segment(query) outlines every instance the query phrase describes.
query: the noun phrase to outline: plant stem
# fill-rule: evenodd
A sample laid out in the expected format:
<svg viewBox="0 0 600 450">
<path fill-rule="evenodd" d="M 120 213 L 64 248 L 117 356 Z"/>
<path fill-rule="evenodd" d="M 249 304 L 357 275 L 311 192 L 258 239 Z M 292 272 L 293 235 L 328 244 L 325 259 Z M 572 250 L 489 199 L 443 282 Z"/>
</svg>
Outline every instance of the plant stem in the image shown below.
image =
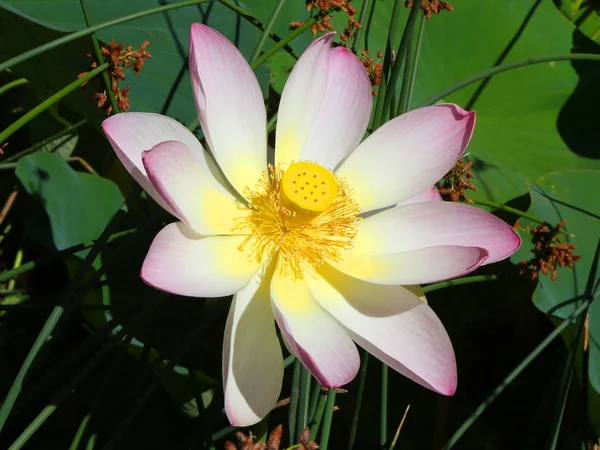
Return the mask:
<svg viewBox="0 0 600 450">
<path fill-rule="evenodd" d="M 252 24 L 260 30 L 264 32 L 263 36 L 267 36 L 269 37 L 278 44 L 284 40 L 275 33 L 271 33 L 269 25 L 265 26 L 256 18 L 240 7 L 234 3 L 228 0 L 219 0 L 219 2 L 228 8 L 232 10 Z M 295 60 L 299 59 L 300 55 L 289 46 L 288 43 L 284 43 L 280 48 L 285 49 Z M 286 0 L 279 0 L 282 4 Z"/>
<path fill-rule="evenodd" d="M 460 90 L 469 85 L 493 76 L 503 72 L 531 65 L 553 62 L 582 60 L 595 61 L 600 62 L 600 55 L 596 54 L 576 53 L 572 54 L 543 56 L 541 57 L 532 57 L 513 62 L 500 65 L 487 69 L 458 82 L 420 103 L 417 107 L 422 107 L 434 104 L 451 94 Z"/>
<path fill-rule="evenodd" d="M 370 353 L 363 351 L 363 355 L 361 363 L 357 392 L 356 401 L 354 408 L 349 438 L 348 450 L 353 450 L 359 422 L 359 419 L 366 380 L 367 371 Z"/>
<path fill-rule="evenodd" d="M 319 398 L 319 394 L 321 391 L 321 386 L 319 382 L 315 380 L 315 382 L 311 384 L 311 394 L 309 406 L 308 417 L 308 427 L 314 421 L 317 404 Z"/>
<path fill-rule="evenodd" d="M 300 436 L 302 432 L 308 423 L 308 414 L 310 398 L 311 374 L 306 368 L 302 366 L 300 376 L 300 384 L 298 406 L 298 411 L 296 425 L 296 435 Z"/>
<path fill-rule="evenodd" d="M 442 450 L 450 450 L 469 428 L 475 420 L 479 418 L 487 408 L 522 371 L 559 335 L 571 323 L 573 319 L 581 315 L 588 307 L 592 300 L 591 298 L 581 304 L 578 308 L 565 319 L 506 377 L 479 406 L 464 422 L 448 441 Z"/>
<path fill-rule="evenodd" d="M 384 57 L 383 72 L 373 115 L 373 125 L 371 128 L 374 130 L 380 126 L 383 120 L 383 110 L 384 100 L 389 94 L 387 91 L 387 79 L 389 75 L 390 68 L 393 64 L 392 55 L 392 50 L 399 21 L 400 12 L 403 6 L 404 2 L 399 0 L 395 0 L 391 16 L 388 35 Z"/>
<path fill-rule="evenodd" d="M 272 12 L 268 22 L 263 28 L 263 32 L 250 58 L 250 63 L 256 60 L 259 56 L 263 48 L 267 38 L 270 34 L 274 24 L 281 10 L 284 5 L 286 0 L 279 0 L 276 5 Z"/>
<path fill-rule="evenodd" d="M 327 392 L 323 391 L 320 391 L 319 399 L 318 399 L 313 420 L 311 422 L 311 427 L 310 440 L 315 440 L 319 430 L 323 417 L 325 409 L 327 396 Z"/>
<path fill-rule="evenodd" d="M 420 12 L 420 6 L 417 2 L 413 2 L 413 7 L 412 7 L 396 55 L 396 60 L 394 63 L 388 82 L 388 86 L 395 86 L 399 76 L 402 66 L 402 62 L 405 58 L 411 38 L 414 32 L 417 16 Z M 386 95 L 383 105 L 382 117 L 384 116 L 391 106 L 393 98 Z"/>
<path fill-rule="evenodd" d="M 105 85 L 105 90 L 111 105 L 113 114 L 116 114 L 121 112 L 111 86 L 111 82 L 107 72 L 105 71 L 101 74 Z M 95 33 L 91 33 L 91 38 L 94 49 L 98 63 L 99 64 L 106 62 L 103 55 L 97 38 Z M 90 27 L 90 22 L 85 0 L 80 0 L 80 3 L 85 22 L 87 27 Z"/>
<path fill-rule="evenodd" d="M 404 81 L 402 87 L 404 91 L 404 83 L 406 82 L 408 91 L 405 102 L 404 103 L 400 102 L 398 110 L 396 111 L 396 115 L 399 115 L 410 110 L 411 106 L 414 88 L 420 55 L 425 25 L 427 21 L 426 16 L 422 14 L 417 40 L 415 47 L 414 58 L 412 58 L 412 66 L 408 81 Z M 407 68 L 408 66 L 408 59 L 407 61 Z"/>
<path fill-rule="evenodd" d="M 456 286 L 466 284 L 488 281 L 494 281 L 500 278 L 496 275 L 477 275 L 475 276 L 469 276 L 437 283 L 432 284 L 422 287 L 423 292 L 426 293 L 431 292 L 448 287 Z"/>
<path fill-rule="evenodd" d="M 498 209 L 517 215 L 535 222 L 541 224 L 547 225 L 551 227 L 552 225 L 542 219 L 528 213 L 506 205 L 486 200 L 477 200 L 473 202 L 478 205 L 491 207 L 492 208 Z M 564 230 L 560 230 L 560 233 L 565 235 L 572 236 L 571 234 Z"/>
<path fill-rule="evenodd" d="M 295 30 L 291 32 L 288 36 L 277 43 L 270 49 L 258 57 L 250 65 L 253 70 L 254 70 L 269 59 L 273 55 L 282 48 L 286 46 L 290 42 L 309 28 L 317 21 L 314 17 L 309 19 L 302 25 Z"/>
<path fill-rule="evenodd" d="M 356 50 L 359 44 L 360 38 L 364 24 L 365 19 L 370 6 L 371 0 L 363 0 L 360 13 L 359 22 L 362 26 L 356 30 L 354 35 L 352 44 L 351 48 L 352 52 L 356 52 Z"/>
<path fill-rule="evenodd" d="M 78 88 L 83 84 L 102 72 L 108 67 L 108 63 L 104 63 L 71 83 L 41 103 L 25 114 L 12 124 L 0 133 L 0 143 L 2 143 L 15 132 L 52 105 L 70 93 Z"/>
<path fill-rule="evenodd" d="M 0 273 L 0 283 L 5 282 L 21 274 L 29 271 L 41 266 L 57 260 L 61 258 L 65 255 L 71 254 L 93 247 L 97 241 L 92 241 L 81 244 L 47 255 L 35 260 L 30 261 L 11 270 Z M 112 234 L 106 241 L 107 244 L 126 236 L 130 235 L 137 231 L 137 229 L 132 229 Z"/>
<path fill-rule="evenodd" d="M 0 87 L 0 95 L 4 94 L 6 92 L 11 89 L 21 85 L 27 84 L 30 82 L 25 78 L 22 78 L 15 80 L 4 85 Z"/>
<path fill-rule="evenodd" d="M 388 386 L 389 370 L 387 365 L 382 362 L 381 387 L 380 412 L 380 448 L 384 449 L 387 444 L 387 418 L 388 390 Z"/>
<path fill-rule="evenodd" d="M 320 442 L 320 450 L 327 450 L 331 429 L 333 415 L 335 403 L 336 391 L 335 389 L 330 389 L 327 394 L 327 398 L 323 420 L 323 427 Z"/>
<path fill-rule="evenodd" d="M 415 63 L 413 53 L 413 34 L 408 35 L 404 61 L 404 71 L 400 94 L 397 107 L 398 108 L 390 107 L 390 116 L 395 116 L 403 113 L 407 111 L 407 100 L 409 96 L 409 91 L 411 88 L 410 79 Z"/>
<path fill-rule="evenodd" d="M 290 443 L 295 442 L 295 434 L 297 417 L 297 413 L 299 397 L 299 391 L 300 377 L 302 365 L 301 361 L 298 359 L 296 359 L 293 370 L 292 381 L 290 395 L 290 399 L 289 412 L 288 416 L 289 422 L 288 429 L 289 427 L 289 439 Z"/>
</svg>

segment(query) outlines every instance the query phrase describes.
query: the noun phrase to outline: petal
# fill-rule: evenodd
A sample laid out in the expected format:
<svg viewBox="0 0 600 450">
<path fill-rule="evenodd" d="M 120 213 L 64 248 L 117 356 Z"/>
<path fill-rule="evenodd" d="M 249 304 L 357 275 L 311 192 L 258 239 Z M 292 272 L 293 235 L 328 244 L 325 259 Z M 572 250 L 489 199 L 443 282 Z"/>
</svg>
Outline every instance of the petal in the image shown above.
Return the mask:
<svg viewBox="0 0 600 450">
<path fill-rule="evenodd" d="M 232 234 L 236 217 L 240 217 L 243 213 L 232 195 L 223 190 L 198 158 L 196 153 L 190 150 L 184 143 L 177 141 L 167 141 L 155 146 L 151 151 L 145 151 L 143 155 L 143 163 L 152 184 L 164 200 L 180 219 L 197 232 L 205 235 L 214 234 Z"/>
<path fill-rule="evenodd" d="M 180 295 L 195 297 L 216 297 L 230 295 L 239 291 L 246 287 L 261 265 L 238 249 L 247 237 L 243 236 L 201 236 L 179 221 L 165 226 L 155 238 L 145 259 L 141 271 L 141 278 L 148 284 L 158 289 Z"/>
<path fill-rule="evenodd" d="M 425 190 L 418 194 L 404 201 L 397 204 L 396 206 L 401 206 L 409 204 L 427 202 L 434 201 L 438 202 L 443 200 L 442 199 L 439 193 L 435 187 L 431 186 Z"/>
<path fill-rule="evenodd" d="M 120 160 L 126 169 L 147 193 L 160 205 L 172 214 L 173 212 L 148 180 L 147 174 L 142 162 L 142 152 L 151 149 L 162 142 L 173 140 L 180 141 L 195 154 L 201 166 L 208 167 L 205 153 L 198 139 L 187 129 L 177 121 L 162 115 L 147 113 L 121 113 L 108 118 L 102 124 L 103 130 Z"/>
<path fill-rule="evenodd" d="M 476 247 L 452 246 L 435 246 L 400 253 L 377 255 L 363 255 L 350 252 L 345 254 L 343 260 L 336 262 L 331 262 L 331 265 L 350 276 L 374 283 L 392 285 L 406 285 L 431 283 L 458 277 L 474 271 L 487 259 L 488 255 L 486 250 Z"/>
<path fill-rule="evenodd" d="M 265 169 L 267 161 L 266 154 L 267 150 L 266 113 L 259 84 L 252 70 L 238 49 L 219 33 L 211 28 L 195 22 L 191 27 L 190 36 L 190 71 L 196 104 L 202 129 L 217 162 L 232 185 L 241 193 L 246 186 L 254 186 Z"/>
<path fill-rule="evenodd" d="M 276 151 L 275 156 L 277 164 L 288 164 L 293 160 L 299 160 L 304 145 L 323 101 L 328 82 L 329 59 L 330 45 L 335 33 L 328 33 L 315 40 L 311 44 L 296 63 L 284 87 L 279 105 L 276 132 Z"/>
<path fill-rule="evenodd" d="M 239 426 L 249 426 L 261 420 L 273 408 L 280 394 L 284 370 L 282 353 L 275 327 L 269 299 L 269 278 L 258 272 L 250 282 L 248 286 L 234 296 L 226 324 L 223 353 L 223 374 L 225 397 L 225 411 L 232 425 Z"/>
<path fill-rule="evenodd" d="M 427 203 L 412 204 L 389 209 L 363 220 L 352 251 L 356 253 L 371 255 L 397 253 L 429 247 L 450 245 L 485 248 L 489 254 L 486 264 L 505 259 L 519 248 L 521 241 L 519 235 L 505 222 L 484 210 L 468 205 L 449 202 L 425 202 Z"/>
<path fill-rule="evenodd" d="M 469 143 L 475 124 L 475 112 L 466 112 L 456 105 L 447 104 L 427 107 L 408 112 L 386 123 L 362 143 L 344 162 L 337 172 L 339 176 L 345 177 L 350 186 L 354 189 L 355 197 L 363 212 L 388 206 L 404 201 L 421 192 L 435 183 L 453 167 Z"/>
<path fill-rule="evenodd" d="M 408 287 L 378 285 L 362 281 L 343 274 L 326 265 L 319 270 L 323 278 L 311 278 L 307 280 L 310 291 L 318 303 L 347 328 L 356 342 L 392 368 L 421 385 L 445 395 L 452 395 L 456 390 L 457 374 L 454 353 L 448 336 L 440 321 L 428 305 L 422 301 Z"/>
<path fill-rule="evenodd" d="M 313 119 L 313 124 L 308 134 L 300 155 L 300 159 L 314 161 L 324 167 L 334 169 L 340 161 L 358 146 L 366 130 L 371 112 L 372 100 L 371 86 L 364 67 L 355 55 L 342 46 L 333 48 L 329 52 L 328 82 L 321 105 Z M 302 116 L 306 119 L 304 111 L 295 109 L 296 116 Z"/>
<path fill-rule="evenodd" d="M 323 386 L 330 388 L 335 388 L 350 382 L 357 374 L 360 364 L 360 358 L 355 345 L 344 329 L 324 310 L 313 299 L 304 280 L 294 280 L 288 277 L 283 277 L 276 271 L 273 277 L 271 285 L 271 297 L 273 310 L 280 329 L 286 341 L 296 356 L 319 382 Z"/>
</svg>

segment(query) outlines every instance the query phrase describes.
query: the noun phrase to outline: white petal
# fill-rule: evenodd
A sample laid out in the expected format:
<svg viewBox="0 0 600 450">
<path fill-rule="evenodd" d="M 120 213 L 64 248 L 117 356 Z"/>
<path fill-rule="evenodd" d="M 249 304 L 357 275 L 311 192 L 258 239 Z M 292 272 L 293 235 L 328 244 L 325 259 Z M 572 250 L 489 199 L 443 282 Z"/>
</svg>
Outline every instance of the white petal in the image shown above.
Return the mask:
<svg viewBox="0 0 600 450">
<path fill-rule="evenodd" d="M 354 242 L 353 252 L 363 254 L 390 254 L 437 246 L 455 246 L 478 247 L 486 249 L 489 254 L 486 264 L 504 259 L 513 253 L 519 248 L 521 241 L 518 235 L 511 226 L 488 212 L 472 206 L 450 202 L 426 202 L 392 208 L 374 215 L 362 221 L 357 237 Z"/>
<path fill-rule="evenodd" d="M 230 295 L 244 289 L 261 266 L 255 261 L 250 259 L 247 254 L 239 250 L 240 245 L 244 242 L 245 236 L 201 236 L 181 222 L 166 225 L 156 236 L 144 261 L 141 272 L 142 279 L 148 284 L 158 289 L 180 295 L 195 297 L 216 297 Z"/>
<path fill-rule="evenodd" d="M 285 165 L 294 160 L 299 160 L 302 149 L 313 125 L 327 88 L 328 78 L 330 44 L 335 33 L 328 33 L 315 40 L 311 44 L 296 63 L 284 87 L 279 106 L 276 133 L 276 142 L 275 153 L 276 163 Z"/>
<path fill-rule="evenodd" d="M 462 154 L 469 142 L 475 125 L 475 113 L 465 111 L 456 105 L 446 104 L 416 109 L 391 120 L 378 129 L 361 144 L 342 164 L 336 174 L 345 178 L 354 192 L 354 197 L 364 212 L 389 206 L 404 201 L 430 187 L 451 169 Z"/>
<path fill-rule="evenodd" d="M 196 137 L 186 128 L 178 122 L 168 117 L 156 114 L 146 113 L 121 113 L 110 117 L 102 123 L 103 130 L 117 155 L 126 169 L 140 185 L 155 201 L 172 214 L 174 213 L 158 193 L 148 179 L 147 174 L 142 162 L 142 153 L 165 141 L 180 141 L 196 156 L 200 164 L 207 168 L 209 167 L 204 150 Z"/>
<path fill-rule="evenodd" d="M 371 86 L 365 69 L 356 56 L 344 47 L 339 46 L 329 50 L 328 80 L 321 104 L 300 155 L 300 159 L 313 161 L 329 169 L 334 169 L 340 161 L 358 146 L 366 130 L 370 116 L 372 103 Z M 298 120 L 307 120 L 306 113 L 301 110 L 295 110 Z"/>
<path fill-rule="evenodd" d="M 355 377 L 360 365 L 360 359 L 355 345 L 344 329 L 324 310 L 316 303 L 309 292 L 305 281 L 283 277 L 276 271 L 271 284 L 271 295 L 273 310 L 280 329 L 290 347 L 295 355 L 322 385 L 329 388 L 336 388 L 349 382 Z"/>
<path fill-rule="evenodd" d="M 212 151 L 219 165 L 230 182 L 242 194 L 245 187 L 253 187 L 266 167 L 267 142 L 266 115 L 262 94 L 257 80 L 252 70 L 238 49 L 223 36 L 211 28 L 197 22 L 191 26 L 190 36 L 190 73 L 197 108 L 203 132 Z"/>
<path fill-rule="evenodd" d="M 435 246 L 392 254 L 372 255 L 363 255 L 352 252 L 345 253 L 342 260 L 338 262 L 330 262 L 334 267 L 350 276 L 374 283 L 390 285 L 406 285 L 431 283 L 458 277 L 474 271 L 488 258 L 488 252 L 484 249 L 476 247 L 452 246 Z"/>
<path fill-rule="evenodd" d="M 192 151 L 181 142 L 177 141 L 168 141 L 157 145 L 152 150 L 144 152 L 143 163 L 151 182 L 161 196 L 178 217 L 197 232 L 205 235 L 216 234 L 234 234 L 235 219 L 245 214 L 232 195 L 223 190 L 198 158 L 196 153 Z"/>
<path fill-rule="evenodd" d="M 423 386 L 446 395 L 452 395 L 456 390 L 457 374 L 454 353 L 448 336 L 440 321 L 428 305 L 422 301 L 408 288 L 400 286 L 387 286 L 368 283 L 343 274 L 328 266 L 324 266 L 320 272 L 323 278 L 307 279 L 310 290 L 316 300 L 351 332 L 354 340 L 372 354 L 397 371 Z"/>
<path fill-rule="evenodd" d="M 269 280 L 262 272 L 255 275 L 248 286 L 234 296 L 226 325 L 223 354 L 223 375 L 225 395 L 225 410 L 232 425 L 241 426 L 249 426 L 261 420 L 273 408 L 280 394 L 284 370 L 282 352 L 276 332 L 269 299 Z"/>
<path fill-rule="evenodd" d="M 437 202 L 442 201 L 442 199 L 439 193 L 435 187 L 431 186 L 425 190 L 406 200 L 397 204 L 396 206 L 401 206 L 409 204 L 427 202 L 433 201 Z"/>
</svg>

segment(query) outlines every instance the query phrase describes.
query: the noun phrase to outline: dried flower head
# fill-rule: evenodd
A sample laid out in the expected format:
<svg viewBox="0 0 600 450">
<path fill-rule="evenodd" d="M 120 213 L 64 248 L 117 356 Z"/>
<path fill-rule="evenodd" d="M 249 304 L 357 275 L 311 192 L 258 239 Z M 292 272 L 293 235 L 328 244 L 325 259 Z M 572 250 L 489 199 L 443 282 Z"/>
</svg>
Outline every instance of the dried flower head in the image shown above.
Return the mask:
<svg viewBox="0 0 600 450">
<path fill-rule="evenodd" d="M 529 273 L 532 279 L 538 278 L 540 271 L 544 276 L 551 272 L 551 280 L 555 281 L 557 277 L 557 266 L 573 268 L 574 263 L 582 257 L 573 254 L 573 250 L 577 247 L 573 244 L 569 243 L 563 243 L 560 236 L 561 230 L 567 222 L 566 218 L 555 226 L 544 224 L 537 226 L 530 230 L 534 247 L 531 251 L 535 256 L 528 261 L 524 260 L 519 264 L 521 274 Z"/>
<path fill-rule="evenodd" d="M 469 181 L 476 176 L 471 171 L 472 165 L 472 161 L 466 162 L 461 159 L 455 165 L 443 178 L 441 182 L 436 182 L 436 187 L 443 199 L 443 200 L 455 202 L 462 201 L 472 203 L 472 201 L 465 193 L 466 190 L 470 190 L 477 191 L 477 188 Z"/>
<path fill-rule="evenodd" d="M 420 8 L 424 11 L 424 13 L 429 20 L 433 14 L 439 14 L 440 11 L 444 10 L 453 11 L 453 6 L 448 2 L 437 0 L 421 0 L 421 4 Z M 405 4 L 406 8 L 412 8 L 415 0 L 407 0 Z"/>
<path fill-rule="evenodd" d="M 150 41 L 144 41 L 138 50 L 134 50 L 130 44 L 126 49 L 123 43 L 117 45 L 115 40 L 112 38 L 110 45 L 101 47 L 101 52 L 104 59 L 110 64 L 107 71 L 110 80 L 111 90 L 115 97 L 119 109 L 124 112 L 130 109 L 129 92 L 130 88 L 129 86 L 121 90 L 119 87 L 119 80 L 125 81 L 125 68 L 132 67 L 134 75 L 138 75 L 140 71 L 143 67 L 145 58 L 151 58 L 151 54 L 146 50 Z M 107 101 L 108 97 L 106 91 L 95 93 L 94 98 L 97 102 L 97 107 L 106 109 L 108 116 L 112 113 L 112 105 Z M 89 66 L 91 70 L 98 67 L 98 63 L 91 54 L 87 54 L 92 60 Z M 78 75 L 79 79 L 88 72 L 83 72 Z M 81 86 L 83 87 L 88 83 L 85 83 Z"/>
<path fill-rule="evenodd" d="M 378 91 L 374 88 L 380 86 L 383 73 L 383 64 L 381 63 L 381 59 L 383 56 L 383 52 L 378 50 L 377 55 L 377 61 L 375 62 L 372 57 L 369 56 L 369 52 L 367 50 L 363 50 L 357 54 L 357 56 L 365 68 L 367 72 L 372 88 L 373 86 L 372 93 L 374 96 L 378 96 Z"/>
<path fill-rule="evenodd" d="M 363 26 L 355 19 L 356 10 L 349 0 L 306 0 L 306 6 L 308 11 L 318 10 L 315 16 L 316 21 L 311 27 L 312 35 L 316 35 L 317 31 L 322 32 L 332 31 L 333 27 L 330 22 L 332 18 L 331 12 L 342 12 L 346 14 L 348 22 L 347 27 L 340 33 L 340 38 L 344 44 L 355 34 L 356 30 Z M 305 23 L 301 21 L 293 21 L 288 25 L 291 30 L 299 28 Z"/>
<path fill-rule="evenodd" d="M 224 445 L 224 450 L 280 450 L 281 442 L 283 431 L 283 426 L 280 424 L 271 431 L 266 443 L 254 442 L 255 437 L 250 433 L 247 435 L 241 432 L 236 433 L 237 442 L 226 441 Z M 320 447 L 315 442 L 310 440 L 310 432 L 309 428 L 305 428 L 299 438 L 299 447 L 293 447 L 303 450 L 315 450 Z"/>
</svg>

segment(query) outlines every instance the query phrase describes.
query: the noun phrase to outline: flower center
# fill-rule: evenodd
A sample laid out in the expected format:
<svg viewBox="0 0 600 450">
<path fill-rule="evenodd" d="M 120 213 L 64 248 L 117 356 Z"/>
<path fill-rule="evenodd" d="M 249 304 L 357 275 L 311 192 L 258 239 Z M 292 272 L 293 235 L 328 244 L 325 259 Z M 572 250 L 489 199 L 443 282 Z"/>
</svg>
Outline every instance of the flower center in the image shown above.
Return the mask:
<svg viewBox="0 0 600 450">
<path fill-rule="evenodd" d="M 307 162 L 292 163 L 284 172 L 280 167 L 270 166 L 262 175 L 254 189 L 247 188 L 245 194 L 249 202 L 248 206 L 250 213 L 239 219 L 236 229 L 250 230 L 250 234 L 240 247 L 240 251 L 248 251 L 250 257 L 262 263 L 278 253 L 279 259 L 278 267 L 282 275 L 297 278 L 303 278 L 306 271 L 312 271 L 327 259 L 339 261 L 343 252 L 351 248 L 358 230 L 360 208 L 352 198 L 352 193 L 346 182 L 318 164 Z"/>
</svg>

